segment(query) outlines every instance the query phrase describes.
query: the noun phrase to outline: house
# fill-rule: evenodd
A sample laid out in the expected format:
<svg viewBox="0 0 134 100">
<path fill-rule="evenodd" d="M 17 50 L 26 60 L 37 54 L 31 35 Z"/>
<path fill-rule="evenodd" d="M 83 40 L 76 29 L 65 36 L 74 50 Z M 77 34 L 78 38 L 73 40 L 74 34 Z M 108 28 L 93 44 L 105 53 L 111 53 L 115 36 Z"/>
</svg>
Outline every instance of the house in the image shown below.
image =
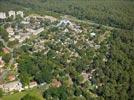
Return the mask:
<svg viewBox="0 0 134 100">
<path fill-rule="evenodd" d="M 25 30 L 31 33 L 35 33 L 35 30 L 31 29 L 32 28 L 28 28 Z"/>
<path fill-rule="evenodd" d="M 16 15 L 20 15 L 23 19 L 24 15 L 23 11 L 18 11 L 17 10 Z"/>
<path fill-rule="evenodd" d="M 47 84 L 48 83 L 44 82 L 40 84 L 42 86 Z"/>
<path fill-rule="evenodd" d="M 24 41 L 25 41 L 25 40 L 30 38 L 30 36 L 26 35 L 30 33 L 21 33 L 24 35 L 21 35 L 21 38 L 19 40 L 20 43 Z"/>
<path fill-rule="evenodd" d="M 21 38 L 20 35 L 15 35 L 16 40 L 17 39 L 20 39 Z"/>
<path fill-rule="evenodd" d="M 0 75 L 6 70 L 4 68 L 0 68 Z M 0 85 L 2 81 L 0 78 Z"/>
<path fill-rule="evenodd" d="M 7 48 L 2 48 L 3 52 L 6 54 L 7 54 L 11 51 Z"/>
<path fill-rule="evenodd" d="M 107 62 L 107 58 L 105 56 L 103 59 L 104 62 Z"/>
<path fill-rule="evenodd" d="M 53 88 L 54 87 L 58 87 L 57 88 L 61 86 L 61 82 L 56 79 L 53 79 L 51 84 Z"/>
<path fill-rule="evenodd" d="M 46 16 L 43 18 L 48 19 L 52 22 L 56 21 L 58 20 L 54 17 L 50 16 Z"/>
<path fill-rule="evenodd" d="M 15 75 L 11 74 L 8 76 L 8 80 L 10 81 L 14 81 L 16 79 Z"/>
<path fill-rule="evenodd" d="M 63 32 L 66 33 L 70 31 L 66 28 Z"/>
<path fill-rule="evenodd" d="M 0 57 L 0 68 L 4 67 L 5 64 L 3 60 L 2 61 L 2 57 Z"/>
<path fill-rule="evenodd" d="M 37 29 L 33 34 L 34 35 L 36 35 L 44 31 L 44 28 L 39 28 L 41 29 Z"/>
<path fill-rule="evenodd" d="M 14 41 L 16 39 L 14 37 L 10 37 L 9 40 L 10 41 Z"/>
<path fill-rule="evenodd" d="M 6 19 L 6 13 L 4 12 L 0 12 L 0 19 Z"/>
<path fill-rule="evenodd" d="M 77 33 L 81 33 L 83 31 L 79 28 L 82 28 L 78 25 L 74 24 L 70 24 L 70 26 L 68 27 L 72 28 L 70 29 L 76 32 Z"/>
<path fill-rule="evenodd" d="M 90 33 L 91 38 L 92 37 L 96 36 L 96 33 L 92 32 L 93 33 Z"/>
<path fill-rule="evenodd" d="M 2 88 L 4 92 L 10 92 L 15 91 L 19 91 L 19 92 L 23 90 L 22 85 L 20 81 L 14 81 L 12 82 L 0 85 L 0 88 Z"/>
<path fill-rule="evenodd" d="M 89 75 L 85 72 L 82 72 L 81 75 L 83 76 L 84 80 L 81 82 L 84 83 L 88 80 Z"/>
<path fill-rule="evenodd" d="M 96 50 L 100 48 L 102 46 L 98 45 L 95 45 L 95 48 Z"/>
<path fill-rule="evenodd" d="M 12 18 L 12 15 L 14 20 L 16 16 L 15 11 L 12 11 L 12 10 L 8 12 L 10 18 L 11 16 Z"/>
<path fill-rule="evenodd" d="M 29 83 L 29 88 L 32 88 L 37 86 L 37 82 L 35 81 Z"/>
<path fill-rule="evenodd" d="M 63 20 L 61 20 L 60 23 L 57 24 L 57 27 L 61 26 L 72 25 L 72 24 L 69 20 L 65 19 Z"/>
<path fill-rule="evenodd" d="M 31 23 L 28 21 L 22 21 L 21 23 L 25 25 L 27 25 Z"/>
<path fill-rule="evenodd" d="M 18 66 L 18 63 L 15 63 L 13 67 L 14 67 L 15 70 Z"/>
<path fill-rule="evenodd" d="M 9 33 L 9 37 L 10 36 L 14 35 L 14 31 L 12 27 L 9 27 L 5 30 Z"/>
<path fill-rule="evenodd" d="M 42 28 L 40 28 L 36 30 L 34 30 L 29 28 L 25 29 L 32 34 L 35 35 L 36 35 L 44 31 L 44 30 L 43 26 Z"/>
</svg>

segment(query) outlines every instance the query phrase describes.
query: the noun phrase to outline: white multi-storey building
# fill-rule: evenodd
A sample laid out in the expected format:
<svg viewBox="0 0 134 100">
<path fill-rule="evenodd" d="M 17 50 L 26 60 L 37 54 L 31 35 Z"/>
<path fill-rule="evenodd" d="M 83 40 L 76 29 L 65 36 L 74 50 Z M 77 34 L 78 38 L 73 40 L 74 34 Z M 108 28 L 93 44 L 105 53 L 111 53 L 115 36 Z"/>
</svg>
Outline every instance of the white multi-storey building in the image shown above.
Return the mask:
<svg viewBox="0 0 134 100">
<path fill-rule="evenodd" d="M 8 12 L 9 16 L 9 17 L 13 16 L 14 20 L 16 16 L 15 11 L 10 11 Z"/>
<path fill-rule="evenodd" d="M 0 12 L 0 19 L 5 19 L 6 17 L 6 13 L 4 12 Z"/>
</svg>

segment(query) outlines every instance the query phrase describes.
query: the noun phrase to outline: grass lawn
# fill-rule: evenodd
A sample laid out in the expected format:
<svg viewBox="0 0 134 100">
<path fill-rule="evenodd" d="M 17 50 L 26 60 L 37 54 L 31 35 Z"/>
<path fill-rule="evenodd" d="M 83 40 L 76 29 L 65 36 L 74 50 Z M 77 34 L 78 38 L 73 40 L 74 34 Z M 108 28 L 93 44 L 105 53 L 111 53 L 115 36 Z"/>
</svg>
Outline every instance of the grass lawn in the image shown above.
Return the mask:
<svg viewBox="0 0 134 100">
<path fill-rule="evenodd" d="M 41 99 L 39 100 L 43 100 L 43 98 L 41 94 L 41 91 L 39 89 L 35 88 L 34 89 L 30 90 L 32 89 L 28 90 L 25 91 L 21 92 L 20 92 L 10 95 L 3 96 L 0 100 L 20 100 L 24 95 L 29 94 L 34 95 L 32 96 L 37 96 L 37 97 Z"/>
</svg>

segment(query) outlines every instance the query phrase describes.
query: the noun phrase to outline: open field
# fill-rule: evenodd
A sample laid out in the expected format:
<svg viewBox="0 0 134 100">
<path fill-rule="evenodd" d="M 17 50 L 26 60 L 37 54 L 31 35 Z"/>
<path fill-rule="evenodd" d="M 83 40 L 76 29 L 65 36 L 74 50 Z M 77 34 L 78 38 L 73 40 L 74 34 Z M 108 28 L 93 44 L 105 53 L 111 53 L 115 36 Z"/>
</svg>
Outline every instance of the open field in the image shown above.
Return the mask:
<svg viewBox="0 0 134 100">
<path fill-rule="evenodd" d="M 39 97 L 41 99 L 39 100 L 43 100 L 43 99 L 41 95 L 41 91 L 39 89 L 35 88 L 33 89 L 32 89 L 21 92 L 16 93 L 11 95 L 7 95 L 1 98 L 0 100 L 20 100 L 24 95 L 28 94 Z"/>
</svg>

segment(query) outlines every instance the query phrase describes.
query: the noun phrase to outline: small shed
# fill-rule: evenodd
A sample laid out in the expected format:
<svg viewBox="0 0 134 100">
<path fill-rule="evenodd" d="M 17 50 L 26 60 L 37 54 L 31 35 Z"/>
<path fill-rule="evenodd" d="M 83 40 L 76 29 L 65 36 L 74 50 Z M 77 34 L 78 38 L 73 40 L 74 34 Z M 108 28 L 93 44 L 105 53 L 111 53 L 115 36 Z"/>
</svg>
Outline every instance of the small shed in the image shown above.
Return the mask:
<svg viewBox="0 0 134 100">
<path fill-rule="evenodd" d="M 96 35 L 97 34 L 93 32 L 91 33 L 90 34 L 91 37 L 95 37 Z"/>
</svg>

